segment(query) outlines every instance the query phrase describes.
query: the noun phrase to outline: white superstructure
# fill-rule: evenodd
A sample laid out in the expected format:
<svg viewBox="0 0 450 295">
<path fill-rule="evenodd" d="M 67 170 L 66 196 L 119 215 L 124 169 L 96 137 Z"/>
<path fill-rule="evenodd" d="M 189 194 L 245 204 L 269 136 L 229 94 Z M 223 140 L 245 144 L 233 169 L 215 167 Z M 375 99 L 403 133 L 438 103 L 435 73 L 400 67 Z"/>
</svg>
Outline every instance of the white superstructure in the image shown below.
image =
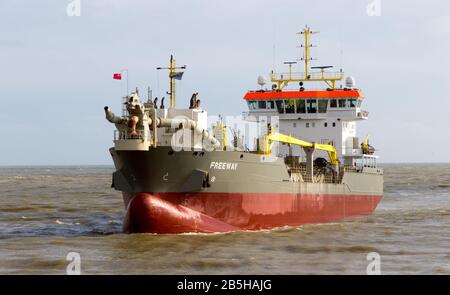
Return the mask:
<svg viewBox="0 0 450 295">
<path fill-rule="evenodd" d="M 356 132 L 356 123 L 361 120 L 368 120 L 368 112 L 362 109 L 364 95 L 356 86 L 355 80 L 352 76 L 345 79 L 345 88 L 341 84 L 338 89 L 335 83 L 344 81 L 344 74 L 342 70 L 335 72 L 325 71 L 332 66 L 309 67 L 308 62 L 312 60 L 309 56 L 310 45 L 309 40 L 310 35 L 315 33 L 307 27 L 299 34 L 304 36 L 305 42 L 300 47 L 305 49 L 304 56 L 305 68 L 304 72 L 293 72 L 292 67 L 297 62 L 285 62 L 289 67 L 289 72 L 283 73 L 271 73 L 272 86 L 270 90 L 259 90 L 247 92 L 244 97 L 248 105 L 249 111 L 243 114 L 248 121 L 257 121 L 263 125 L 267 125 L 267 129 L 273 129 L 280 133 L 311 142 L 334 145 L 340 162 L 347 166 L 354 165 L 355 159 L 368 158 L 376 159 L 372 154 L 374 149 L 368 145 L 367 137 L 361 141 Z M 280 146 L 276 152 L 280 155 L 304 156 L 304 150 L 300 147 L 286 144 Z M 323 89 L 308 89 L 305 82 L 323 82 L 328 86 Z M 260 75 L 258 82 L 262 89 L 264 84 Z M 294 84 L 298 84 L 297 89 L 287 87 Z"/>
</svg>

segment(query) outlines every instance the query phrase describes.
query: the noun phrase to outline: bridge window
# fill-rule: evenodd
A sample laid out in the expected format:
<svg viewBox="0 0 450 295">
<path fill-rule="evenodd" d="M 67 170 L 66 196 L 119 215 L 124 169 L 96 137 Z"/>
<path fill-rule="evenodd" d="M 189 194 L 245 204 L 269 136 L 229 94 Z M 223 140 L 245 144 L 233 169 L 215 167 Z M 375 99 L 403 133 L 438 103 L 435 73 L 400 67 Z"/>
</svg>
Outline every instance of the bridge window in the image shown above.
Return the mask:
<svg viewBox="0 0 450 295">
<path fill-rule="evenodd" d="M 361 107 L 362 100 L 359 100 L 358 98 L 357 102 L 357 106 L 358 108 Z"/>
<path fill-rule="evenodd" d="M 250 110 L 254 110 L 257 109 L 257 102 L 255 101 L 248 101 L 248 106 Z"/>
<path fill-rule="evenodd" d="M 305 100 L 301 99 L 296 101 L 297 109 L 297 113 L 306 113 L 306 104 Z"/>
<path fill-rule="evenodd" d="M 284 113 L 284 101 L 282 100 L 278 100 L 274 103 L 276 103 L 276 108 L 277 106 L 278 111 L 280 114 Z"/>
<path fill-rule="evenodd" d="M 267 108 L 270 109 L 275 109 L 275 102 L 271 100 L 269 101 L 267 101 Z"/>
<path fill-rule="evenodd" d="M 286 100 L 285 103 L 285 107 L 286 113 L 295 113 L 295 101 L 293 100 Z"/>
<path fill-rule="evenodd" d="M 258 108 L 261 109 L 266 109 L 266 101 L 258 101 Z"/>
<path fill-rule="evenodd" d="M 327 112 L 328 100 L 324 99 L 319 99 L 318 102 L 318 112 L 321 113 L 325 113 Z"/>
<path fill-rule="evenodd" d="M 307 101 L 307 109 L 308 113 L 317 113 L 317 100 L 315 99 L 310 99 L 308 100 Z"/>
<path fill-rule="evenodd" d="M 339 108 L 345 108 L 346 102 L 346 100 L 344 99 L 339 99 L 338 103 L 339 101 Z"/>
<path fill-rule="evenodd" d="M 355 108 L 356 106 L 356 99 L 348 99 L 347 102 L 347 107 L 351 108 Z"/>
<path fill-rule="evenodd" d="M 330 102 L 330 108 L 336 108 L 337 106 L 337 100 L 335 99 L 331 99 Z"/>
</svg>

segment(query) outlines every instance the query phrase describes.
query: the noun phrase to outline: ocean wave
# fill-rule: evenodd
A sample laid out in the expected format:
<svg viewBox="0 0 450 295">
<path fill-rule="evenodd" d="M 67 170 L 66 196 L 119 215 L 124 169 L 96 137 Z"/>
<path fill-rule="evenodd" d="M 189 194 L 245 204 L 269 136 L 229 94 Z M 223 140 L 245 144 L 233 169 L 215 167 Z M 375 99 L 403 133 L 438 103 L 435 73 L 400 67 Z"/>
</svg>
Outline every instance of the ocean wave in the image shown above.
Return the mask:
<svg viewBox="0 0 450 295">
<path fill-rule="evenodd" d="M 450 188 L 450 184 L 444 183 L 446 184 L 440 184 L 434 185 L 430 187 L 433 190 L 437 190 Z"/>
<path fill-rule="evenodd" d="M 55 219 L 55 223 L 61 225 L 72 225 L 70 226 L 75 225 L 80 225 L 80 223 L 78 222 L 73 222 L 75 223 L 69 222 L 64 222 L 57 219 L 56 221 Z"/>
</svg>

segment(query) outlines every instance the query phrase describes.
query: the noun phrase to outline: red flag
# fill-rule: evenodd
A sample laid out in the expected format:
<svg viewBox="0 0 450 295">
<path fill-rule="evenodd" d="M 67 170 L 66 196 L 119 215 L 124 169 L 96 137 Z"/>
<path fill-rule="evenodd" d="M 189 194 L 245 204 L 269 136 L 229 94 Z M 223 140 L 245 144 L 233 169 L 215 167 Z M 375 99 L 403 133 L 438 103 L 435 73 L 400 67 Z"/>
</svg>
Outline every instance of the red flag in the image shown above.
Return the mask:
<svg viewBox="0 0 450 295">
<path fill-rule="evenodd" d="M 113 75 L 113 79 L 117 80 L 121 80 L 122 78 L 121 73 L 114 73 Z"/>
</svg>

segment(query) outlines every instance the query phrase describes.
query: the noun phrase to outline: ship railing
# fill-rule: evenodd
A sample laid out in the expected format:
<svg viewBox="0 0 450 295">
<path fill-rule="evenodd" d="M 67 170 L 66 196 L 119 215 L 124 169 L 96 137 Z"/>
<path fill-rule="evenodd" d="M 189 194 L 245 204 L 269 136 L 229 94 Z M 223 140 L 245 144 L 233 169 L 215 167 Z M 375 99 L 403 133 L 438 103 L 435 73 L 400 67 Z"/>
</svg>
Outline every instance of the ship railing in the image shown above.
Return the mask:
<svg viewBox="0 0 450 295">
<path fill-rule="evenodd" d="M 347 156 L 361 156 L 363 155 L 362 150 L 361 148 L 353 148 L 349 147 L 351 148 L 345 148 L 344 151 L 344 155 Z"/>
<path fill-rule="evenodd" d="M 334 175 L 328 174 L 321 174 L 319 175 L 314 177 L 314 182 L 319 183 L 335 183 L 337 182 L 333 176 Z"/>
<path fill-rule="evenodd" d="M 302 165 L 298 166 L 292 167 L 289 170 L 291 174 L 300 174 L 303 181 L 303 182 L 312 183 L 310 182 L 319 183 L 339 183 L 340 181 L 338 175 L 328 174 L 316 174 L 312 177 L 308 175 L 306 170 L 306 166 Z"/>
<path fill-rule="evenodd" d="M 360 172 L 361 169 L 358 167 L 357 166 L 345 165 L 343 169 L 344 172 Z"/>
<path fill-rule="evenodd" d="M 308 73 L 307 77 L 305 72 L 296 72 L 288 73 L 290 72 L 276 73 L 272 73 L 270 78 L 274 81 L 285 80 L 289 79 L 290 80 L 305 80 L 309 79 L 313 80 L 318 79 L 322 79 L 338 80 L 343 79 L 345 73 L 341 72 L 323 72 L 319 71 L 321 72 L 308 72 Z"/>
<path fill-rule="evenodd" d="M 258 114 L 259 113 L 250 113 L 249 111 L 246 111 L 242 112 L 242 119 L 243 121 L 256 122 L 260 121 Z M 266 116 L 265 112 L 264 114 L 263 112 L 262 115 Z"/>
<path fill-rule="evenodd" d="M 147 133 L 143 130 L 137 130 L 136 133 L 137 134 L 131 135 L 126 131 L 114 130 L 114 141 L 121 140 L 127 140 L 136 139 L 147 140 L 149 137 Z"/>
</svg>

